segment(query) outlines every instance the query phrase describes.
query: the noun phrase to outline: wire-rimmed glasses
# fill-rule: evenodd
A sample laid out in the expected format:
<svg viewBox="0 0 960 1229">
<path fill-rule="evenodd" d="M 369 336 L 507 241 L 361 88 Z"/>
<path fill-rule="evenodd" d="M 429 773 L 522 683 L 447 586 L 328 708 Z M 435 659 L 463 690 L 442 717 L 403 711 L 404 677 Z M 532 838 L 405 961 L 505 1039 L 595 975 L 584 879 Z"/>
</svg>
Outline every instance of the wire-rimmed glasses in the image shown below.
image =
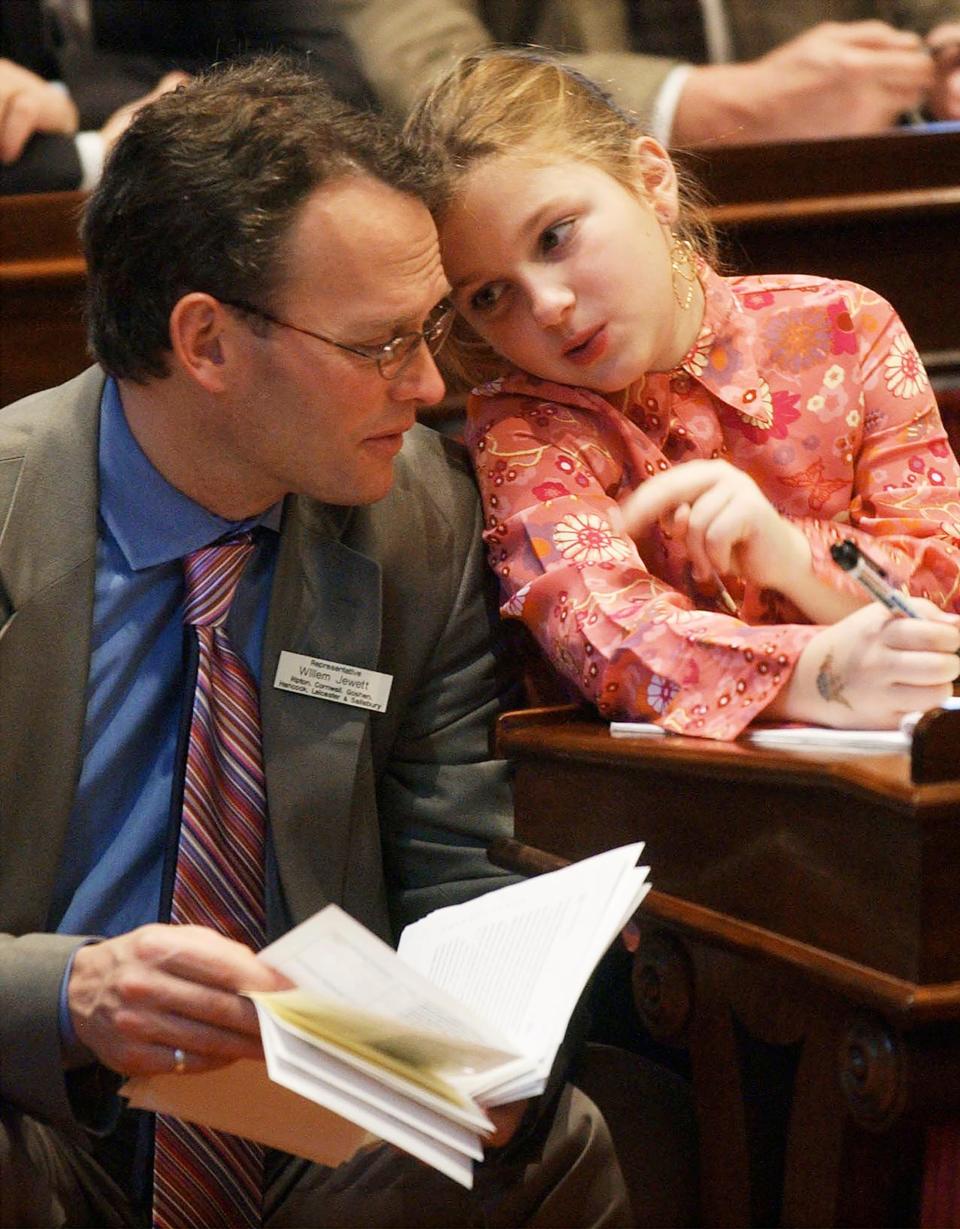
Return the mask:
<svg viewBox="0 0 960 1229">
<path fill-rule="evenodd" d="M 449 333 L 455 312 L 453 304 L 446 299 L 437 304 L 426 319 L 422 331 L 401 334 L 380 345 L 348 344 L 281 319 L 262 308 L 245 300 L 221 300 L 224 304 L 259 317 L 276 325 L 290 329 L 374 362 L 381 376 L 388 380 L 394 379 L 408 366 L 421 342 L 425 345 L 432 356 L 437 356 Z"/>
</svg>

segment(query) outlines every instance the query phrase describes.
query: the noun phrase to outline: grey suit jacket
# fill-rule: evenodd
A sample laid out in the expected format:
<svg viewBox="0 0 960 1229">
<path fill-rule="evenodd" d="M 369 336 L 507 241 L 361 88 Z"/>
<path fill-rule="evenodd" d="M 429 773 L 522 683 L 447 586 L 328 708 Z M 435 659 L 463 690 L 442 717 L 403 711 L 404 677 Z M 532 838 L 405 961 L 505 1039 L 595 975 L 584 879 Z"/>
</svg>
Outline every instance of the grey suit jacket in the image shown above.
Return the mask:
<svg viewBox="0 0 960 1229">
<path fill-rule="evenodd" d="M 365 74 L 386 107 L 405 114 L 430 79 L 458 56 L 495 43 L 509 45 L 531 43 L 563 52 L 573 66 L 609 87 L 621 103 L 647 119 L 666 75 L 690 53 L 682 44 L 675 47 L 676 59 L 640 54 L 631 47 L 626 0 L 330 0 L 358 50 Z M 822 20 L 848 21 L 874 17 L 924 33 L 941 21 L 960 18 L 959 0 L 725 0 L 735 60 L 751 60 Z"/>
<path fill-rule="evenodd" d="M 261 702 L 268 809 L 283 898 L 268 904 L 274 934 L 333 900 L 383 936 L 409 919 L 502 882 L 483 852 L 492 838 L 510 831 L 512 810 L 506 766 L 490 758 L 488 734 L 504 693 L 504 676 L 491 650 L 488 593 L 480 536 L 479 507 L 469 469 L 454 445 L 419 426 L 408 434 L 390 495 L 371 507 L 341 509 L 294 497 L 287 499 L 263 652 Z M 54 1122 L 70 1123 L 72 1111 L 60 1065 L 57 1007 L 59 985 L 77 938 L 45 933 L 60 851 L 79 773 L 90 645 L 97 532 L 97 437 L 103 372 L 94 368 L 59 388 L 32 396 L 0 412 L 0 1100 Z M 282 649 L 389 673 L 394 679 L 388 711 L 380 715 L 279 690 L 271 682 Z"/>
</svg>

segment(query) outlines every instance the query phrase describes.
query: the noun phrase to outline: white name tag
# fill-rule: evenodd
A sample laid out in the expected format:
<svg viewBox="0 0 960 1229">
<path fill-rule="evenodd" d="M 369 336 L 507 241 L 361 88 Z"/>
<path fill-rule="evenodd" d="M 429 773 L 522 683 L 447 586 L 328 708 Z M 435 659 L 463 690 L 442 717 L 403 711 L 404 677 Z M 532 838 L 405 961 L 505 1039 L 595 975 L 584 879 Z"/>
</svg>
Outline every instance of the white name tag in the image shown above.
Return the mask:
<svg viewBox="0 0 960 1229">
<path fill-rule="evenodd" d="M 279 660 L 274 684 L 277 688 L 378 712 L 385 712 L 393 679 L 391 675 L 282 650 Z"/>
</svg>

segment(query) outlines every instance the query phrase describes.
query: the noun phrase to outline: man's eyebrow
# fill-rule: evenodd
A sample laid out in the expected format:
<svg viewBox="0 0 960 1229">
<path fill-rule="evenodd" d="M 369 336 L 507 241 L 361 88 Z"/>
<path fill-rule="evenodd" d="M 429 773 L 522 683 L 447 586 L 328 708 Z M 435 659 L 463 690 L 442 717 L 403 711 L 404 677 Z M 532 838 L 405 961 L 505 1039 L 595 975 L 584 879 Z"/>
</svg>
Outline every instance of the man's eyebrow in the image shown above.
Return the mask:
<svg viewBox="0 0 960 1229">
<path fill-rule="evenodd" d="M 454 280 L 449 294 L 453 295 L 465 286 L 479 279 L 479 275 L 471 272 L 460 278 Z"/>
<path fill-rule="evenodd" d="M 357 326 L 358 331 L 370 333 L 388 333 L 394 336 L 409 332 L 411 328 L 411 321 L 417 319 L 417 313 L 413 313 L 405 318 L 394 317 L 369 320 Z M 448 284 L 445 291 L 426 310 L 418 320 L 421 325 L 433 311 L 450 298 L 452 292 Z"/>
</svg>

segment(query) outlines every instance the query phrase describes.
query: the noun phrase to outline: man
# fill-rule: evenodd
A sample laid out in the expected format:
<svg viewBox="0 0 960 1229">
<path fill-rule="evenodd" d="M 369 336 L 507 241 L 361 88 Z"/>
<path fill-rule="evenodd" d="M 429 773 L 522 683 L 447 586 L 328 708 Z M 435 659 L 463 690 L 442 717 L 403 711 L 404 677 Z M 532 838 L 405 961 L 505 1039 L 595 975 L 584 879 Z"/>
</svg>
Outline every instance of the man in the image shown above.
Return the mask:
<svg viewBox="0 0 960 1229">
<path fill-rule="evenodd" d="M 0 193 L 33 192 L 92 187 L 97 180 L 105 152 L 121 133 L 136 106 L 207 66 L 247 53 L 283 49 L 296 53 L 340 98 L 355 105 L 369 105 L 373 100 L 348 41 L 332 20 L 321 0 L 100 0 L 13 0 L 0 6 Z"/>
<path fill-rule="evenodd" d="M 359 53 L 367 77 L 386 106 L 404 113 L 428 80 L 455 57 L 491 45 L 532 43 L 568 54 L 574 66 L 610 87 L 621 104 L 639 113 L 658 140 L 675 145 L 853 135 L 879 131 L 925 103 L 933 119 L 960 119 L 960 4 L 953 0 L 687 0 L 430 0 L 331 0 Z"/>
<path fill-rule="evenodd" d="M 418 197 L 425 168 L 407 165 L 373 118 L 342 110 L 309 77 L 271 60 L 212 74 L 143 108 L 118 144 L 85 218 L 91 345 L 102 366 L 0 413 L 0 1157 L 0 1224 L 132 1225 L 201 1225 L 625 1224 L 622 1183 L 599 1114 L 575 1089 L 532 1106 L 511 1141 L 524 1107 L 504 1107 L 497 1159 L 481 1167 L 473 1194 L 385 1146 L 331 1171 L 166 1120 L 118 1113 L 120 1074 L 205 1070 L 260 1051 L 254 1012 L 240 991 L 284 984 L 252 951 L 332 900 L 386 938 L 411 917 L 504 882 L 484 858 L 487 842 L 510 827 L 506 769 L 486 749 L 504 685 L 489 647 L 476 497 L 460 458 L 413 416 L 444 391 L 431 354 L 445 336 L 447 291 L 431 217 Z M 335 677 L 392 676 L 385 713 L 284 689 L 284 651 L 332 663 Z"/>
</svg>

